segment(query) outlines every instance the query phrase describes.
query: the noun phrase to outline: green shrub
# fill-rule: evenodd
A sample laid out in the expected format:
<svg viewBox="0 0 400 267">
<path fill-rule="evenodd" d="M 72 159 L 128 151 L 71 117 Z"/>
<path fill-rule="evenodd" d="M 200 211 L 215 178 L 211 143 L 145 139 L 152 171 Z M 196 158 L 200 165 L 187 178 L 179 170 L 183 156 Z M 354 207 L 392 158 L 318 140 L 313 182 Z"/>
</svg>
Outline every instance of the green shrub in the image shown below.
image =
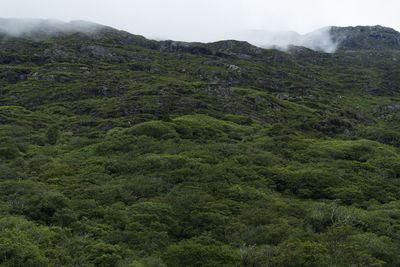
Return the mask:
<svg viewBox="0 0 400 267">
<path fill-rule="evenodd" d="M 197 244 L 184 244 L 182 245 L 175 245 L 171 246 L 163 253 L 162 258 L 165 263 L 169 266 L 174 267 L 200 267 L 231 266 L 235 266 L 238 259 L 238 256 L 229 252 L 228 250 L 220 247 L 214 246 L 208 246 Z"/>
<path fill-rule="evenodd" d="M 128 131 L 128 133 L 139 136 L 141 135 L 145 135 L 158 139 L 166 139 L 173 138 L 177 136 L 177 134 L 174 128 L 170 123 L 162 121 L 151 121 L 149 122 L 145 122 L 132 127 Z"/>
</svg>

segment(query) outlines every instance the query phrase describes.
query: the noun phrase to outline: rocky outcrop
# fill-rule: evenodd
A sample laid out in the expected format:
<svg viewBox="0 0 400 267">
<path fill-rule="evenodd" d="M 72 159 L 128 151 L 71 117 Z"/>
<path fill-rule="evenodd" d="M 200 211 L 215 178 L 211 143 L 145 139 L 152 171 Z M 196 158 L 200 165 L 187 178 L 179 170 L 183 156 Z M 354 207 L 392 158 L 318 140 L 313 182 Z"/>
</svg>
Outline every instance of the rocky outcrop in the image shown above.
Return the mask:
<svg viewBox="0 0 400 267">
<path fill-rule="evenodd" d="M 5 70 L 1 70 L 0 73 L 0 80 L 2 80 L 8 83 L 15 84 L 27 80 L 27 76 L 28 76 L 29 72 L 28 70 L 12 69 L 7 69 Z"/>
<path fill-rule="evenodd" d="M 120 61 L 116 55 L 113 52 L 106 48 L 101 46 L 93 45 L 89 45 L 91 46 L 85 46 L 81 47 L 81 52 L 90 56 L 100 57 L 105 59 L 108 61 L 116 63 L 119 63 Z"/>
<path fill-rule="evenodd" d="M 211 55 L 219 56 L 223 57 L 223 54 L 217 51 L 208 48 L 204 46 L 195 44 L 196 43 L 191 43 L 172 41 L 162 41 L 160 47 L 160 51 L 165 52 L 175 52 L 188 53 L 198 55 L 204 55 L 213 56 Z"/>
</svg>

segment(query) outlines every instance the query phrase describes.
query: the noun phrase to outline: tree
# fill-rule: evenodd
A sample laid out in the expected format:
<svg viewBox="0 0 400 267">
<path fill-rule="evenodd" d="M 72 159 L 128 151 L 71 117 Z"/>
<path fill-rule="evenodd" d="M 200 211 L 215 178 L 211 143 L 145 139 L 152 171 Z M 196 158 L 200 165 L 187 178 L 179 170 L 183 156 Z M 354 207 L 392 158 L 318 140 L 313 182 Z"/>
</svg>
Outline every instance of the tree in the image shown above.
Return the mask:
<svg viewBox="0 0 400 267">
<path fill-rule="evenodd" d="M 186 244 L 184 245 L 173 245 L 169 247 L 162 257 L 167 266 L 181 267 L 186 267 L 190 266 L 193 267 L 197 267 L 228 266 L 233 266 L 240 259 L 237 255 L 229 253 L 229 251 L 217 246 L 206 246 L 198 244 Z"/>
</svg>

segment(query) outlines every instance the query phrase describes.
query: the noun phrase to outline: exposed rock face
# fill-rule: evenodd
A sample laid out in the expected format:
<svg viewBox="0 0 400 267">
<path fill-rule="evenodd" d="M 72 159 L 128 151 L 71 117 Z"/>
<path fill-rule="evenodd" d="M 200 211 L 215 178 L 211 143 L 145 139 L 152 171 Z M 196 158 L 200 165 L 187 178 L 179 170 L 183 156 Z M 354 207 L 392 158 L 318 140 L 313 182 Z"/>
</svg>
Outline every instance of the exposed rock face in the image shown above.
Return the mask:
<svg viewBox="0 0 400 267">
<path fill-rule="evenodd" d="M 56 46 L 52 48 L 45 49 L 43 54 L 46 56 L 58 58 L 66 57 L 70 55 L 70 53 L 66 51 L 66 49 L 64 47 Z"/>
<path fill-rule="evenodd" d="M 29 71 L 25 70 L 10 69 L 8 70 L 4 70 L 0 71 L 0 80 L 3 80 L 9 83 L 14 84 L 24 81 L 27 79 L 27 75 L 29 74 Z"/>
<path fill-rule="evenodd" d="M 92 46 L 85 46 L 81 48 L 81 51 L 89 55 L 89 56 L 93 56 L 105 58 L 107 60 L 113 62 L 119 62 L 119 60 L 111 51 L 104 47 L 91 45 Z"/>
</svg>

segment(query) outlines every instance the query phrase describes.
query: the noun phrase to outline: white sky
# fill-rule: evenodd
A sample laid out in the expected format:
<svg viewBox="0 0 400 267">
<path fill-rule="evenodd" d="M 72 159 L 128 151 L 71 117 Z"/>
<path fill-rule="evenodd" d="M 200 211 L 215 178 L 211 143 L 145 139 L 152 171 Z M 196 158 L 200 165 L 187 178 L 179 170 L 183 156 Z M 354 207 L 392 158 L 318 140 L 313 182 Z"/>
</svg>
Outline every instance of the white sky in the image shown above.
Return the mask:
<svg viewBox="0 0 400 267">
<path fill-rule="evenodd" d="M 306 33 L 322 27 L 333 25 L 338 26 L 377 25 L 388 26 L 400 31 L 400 0 L 280 0 L 276 1 L 266 0 L 0 0 L 0 17 L 7 18 L 35 18 L 58 19 L 65 21 L 76 20 L 86 20 L 103 24 L 134 33 L 153 38 L 157 37 L 189 41 L 210 41 L 224 38 L 228 33 L 247 30 L 259 29 L 271 31 L 296 31 L 300 33 Z"/>
</svg>

